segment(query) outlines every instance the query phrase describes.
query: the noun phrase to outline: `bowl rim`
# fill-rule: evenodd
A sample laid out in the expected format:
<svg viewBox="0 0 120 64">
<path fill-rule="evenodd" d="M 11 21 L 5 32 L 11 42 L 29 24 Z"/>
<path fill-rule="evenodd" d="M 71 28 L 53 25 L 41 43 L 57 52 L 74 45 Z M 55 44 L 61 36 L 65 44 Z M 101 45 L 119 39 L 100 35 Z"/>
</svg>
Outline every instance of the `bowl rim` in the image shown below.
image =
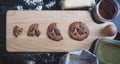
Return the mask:
<svg viewBox="0 0 120 64">
<path fill-rule="evenodd" d="M 103 0 L 100 0 L 96 6 L 95 9 L 96 7 L 96 13 L 97 13 L 99 18 L 103 21 L 111 21 L 116 17 L 119 15 L 119 10 L 120 6 L 118 2 L 119 1 L 113 0 L 107 0 L 110 2 L 114 5 L 116 10 L 115 11 L 114 17 L 111 19 L 107 19 L 103 18 L 99 12 L 99 6 Z"/>
</svg>

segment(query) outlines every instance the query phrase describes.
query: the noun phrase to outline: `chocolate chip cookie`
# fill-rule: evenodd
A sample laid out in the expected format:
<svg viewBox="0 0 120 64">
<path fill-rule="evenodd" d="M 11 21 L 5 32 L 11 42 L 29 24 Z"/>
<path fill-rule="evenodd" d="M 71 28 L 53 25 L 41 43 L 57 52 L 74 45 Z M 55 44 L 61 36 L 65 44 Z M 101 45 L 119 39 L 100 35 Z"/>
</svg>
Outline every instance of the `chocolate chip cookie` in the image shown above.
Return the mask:
<svg viewBox="0 0 120 64">
<path fill-rule="evenodd" d="M 56 23 L 52 23 L 48 26 L 47 30 L 47 34 L 50 39 L 57 41 L 63 40 L 63 38 L 61 34 L 59 29 L 57 28 L 57 24 Z"/>
<path fill-rule="evenodd" d="M 69 31 L 70 37 L 76 40 L 77 40 L 81 41 L 87 38 L 89 34 L 89 30 L 87 26 L 82 22 L 78 21 L 74 22 L 69 26 Z"/>
<path fill-rule="evenodd" d="M 17 37 L 23 32 L 23 28 L 19 27 L 20 26 L 15 26 L 13 30 L 13 33 L 15 37 Z"/>
<path fill-rule="evenodd" d="M 28 36 L 34 36 L 39 37 L 39 36 L 41 33 L 38 27 L 40 25 L 36 23 L 32 24 L 29 28 L 29 29 L 27 33 Z"/>
</svg>

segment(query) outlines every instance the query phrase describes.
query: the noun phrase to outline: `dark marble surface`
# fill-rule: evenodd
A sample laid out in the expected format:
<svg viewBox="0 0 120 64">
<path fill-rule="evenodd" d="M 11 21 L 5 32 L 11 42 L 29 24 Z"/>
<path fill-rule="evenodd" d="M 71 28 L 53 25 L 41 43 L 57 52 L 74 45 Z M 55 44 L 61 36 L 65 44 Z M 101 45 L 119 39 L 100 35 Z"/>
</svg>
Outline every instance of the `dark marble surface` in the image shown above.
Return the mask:
<svg viewBox="0 0 120 64">
<path fill-rule="evenodd" d="M 117 27 L 119 33 L 120 32 L 120 13 L 118 14 L 118 16 L 114 18 L 112 22 L 114 22 Z M 117 0 L 119 2 L 119 5 L 120 5 L 120 0 Z M 119 12 L 120 12 L 120 9 L 119 9 Z M 120 7 L 119 7 L 120 8 Z"/>
<path fill-rule="evenodd" d="M 117 26 L 117 33 L 118 31 L 116 38 L 114 39 L 120 40 L 120 7 L 119 8 L 119 12 L 118 16 L 114 18 L 112 22 Z M 117 0 L 119 4 L 120 5 L 120 0 Z"/>
</svg>

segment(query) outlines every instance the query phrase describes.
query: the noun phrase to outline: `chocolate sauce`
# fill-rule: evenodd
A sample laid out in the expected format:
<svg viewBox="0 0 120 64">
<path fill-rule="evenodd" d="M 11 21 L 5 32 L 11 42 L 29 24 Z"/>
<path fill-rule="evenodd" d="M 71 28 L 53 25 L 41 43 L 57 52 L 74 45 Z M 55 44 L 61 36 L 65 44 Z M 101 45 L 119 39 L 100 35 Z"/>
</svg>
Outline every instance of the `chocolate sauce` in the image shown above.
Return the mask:
<svg viewBox="0 0 120 64">
<path fill-rule="evenodd" d="M 103 0 L 100 5 L 99 8 L 99 12 L 103 18 L 108 19 L 112 19 L 114 17 L 115 13 L 115 8 L 114 4 L 113 4 L 107 0 Z"/>
</svg>

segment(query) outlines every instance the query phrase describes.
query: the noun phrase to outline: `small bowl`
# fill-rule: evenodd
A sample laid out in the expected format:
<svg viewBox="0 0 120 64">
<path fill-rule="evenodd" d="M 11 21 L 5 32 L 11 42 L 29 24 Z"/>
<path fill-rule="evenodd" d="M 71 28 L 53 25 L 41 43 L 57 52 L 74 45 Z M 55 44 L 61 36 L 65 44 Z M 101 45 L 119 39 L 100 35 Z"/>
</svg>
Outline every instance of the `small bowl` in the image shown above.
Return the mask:
<svg viewBox="0 0 120 64">
<path fill-rule="evenodd" d="M 98 58 L 100 64 L 119 64 L 120 63 L 119 58 L 120 60 L 120 41 L 116 40 L 104 39 L 98 39 L 95 44 L 94 51 L 94 55 L 95 53 Z"/>
<path fill-rule="evenodd" d="M 111 19 L 109 19 L 103 18 L 99 12 L 99 7 L 103 0 L 100 0 L 97 4 L 93 11 L 92 10 L 93 18 L 96 22 L 103 23 L 108 21 L 112 21 L 117 15 L 118 17 L 119 11 L 119 7 L 120 7 L 119 3 L 115 0 L 107 0 L 114 5 L 115 9 L 115 13 L 113 18 Z"/>
</svg>

